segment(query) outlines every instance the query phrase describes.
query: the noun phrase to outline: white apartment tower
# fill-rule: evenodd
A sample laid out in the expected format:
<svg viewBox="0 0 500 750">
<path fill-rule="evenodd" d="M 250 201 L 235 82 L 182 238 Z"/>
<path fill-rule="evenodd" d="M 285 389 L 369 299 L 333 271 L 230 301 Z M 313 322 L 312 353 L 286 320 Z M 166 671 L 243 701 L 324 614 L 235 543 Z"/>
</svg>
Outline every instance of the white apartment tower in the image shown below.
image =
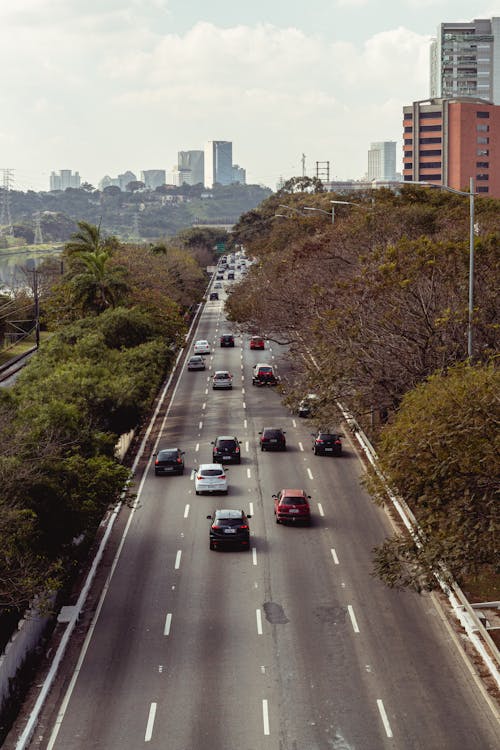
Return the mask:
<svg viewBox="0 0 500 750">
<path fill-rule="evenodd" d="M 206 188 L 213 188 L 214 184 L 227 185 L 232 184 L 233 180 L 232 149 L 232 142 L 224 141 L 208 141 L 205 146 L 204 155 L 204 184 Z"/>
<path fill-rule="evenodd" d="M 80 177 L 79 172 L 72 173 L 72 171 L 67 169 L 62 169 L 58 174 L 52 170 L 50 177 L 50 191 L 63 190 L 67 188 L 80 188 Z"/>
<path fill-rule="evenodd" d="M 393 181 L 398 179 L 396 173 L 396 141 L 387 141 L 383 142 L 377 142 L 371 143 L 368 153 L 368 165 L 367 178 L 370 182 L 374 180 Z"/>
<path fill-rule="evenodd" d="M 489 19 L 476 19 L 470 22 L 458 23 L 443 23 L 439 25 L 436 38 L 431 42 L 430 59 L 430 97 L 451 99 L 467 97 L 484 99 L 496 104 L 500 104 L 500 16 Z"/>
</svg>

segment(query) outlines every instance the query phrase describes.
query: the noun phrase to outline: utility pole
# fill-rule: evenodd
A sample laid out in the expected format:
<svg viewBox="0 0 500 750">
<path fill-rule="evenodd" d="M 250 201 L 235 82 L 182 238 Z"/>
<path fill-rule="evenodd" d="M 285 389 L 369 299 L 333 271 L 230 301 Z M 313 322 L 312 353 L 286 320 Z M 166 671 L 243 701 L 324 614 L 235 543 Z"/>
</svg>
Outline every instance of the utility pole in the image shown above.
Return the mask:
<svg viewBox="0 0 500 750">
<path fill-rule="evenodd" d="M 301 162 L 302 160 L 302 177 L 305 177 L 306 172 L 305 169 L 306 156 L 303 152 Z"/>
<path fill-rule="evenodd" d="M 2 182 L 0 220 L 0 234 L 13 236 L 13 229 L 11 212 L 10 207 L 10 187 L 14 180 L 14 170 L 3 168 L 2 170 Z"/>
<path fill-rule="evenodd" d="M 40 343 L 40 332 L 39 309 L 39 303 L 38 280 L 38 272 L 35 266 L 33 270 L 33 287 L 34 303 L 35 325 L 35 341 L 36 347 L 38 350 Z"/>
</svg>

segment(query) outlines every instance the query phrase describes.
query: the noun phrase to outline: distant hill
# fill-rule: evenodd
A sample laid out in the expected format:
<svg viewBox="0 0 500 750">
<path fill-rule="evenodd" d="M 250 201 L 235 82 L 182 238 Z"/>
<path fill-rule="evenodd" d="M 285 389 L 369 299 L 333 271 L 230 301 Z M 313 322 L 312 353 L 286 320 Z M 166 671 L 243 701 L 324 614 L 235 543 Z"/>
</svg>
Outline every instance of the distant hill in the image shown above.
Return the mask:
<svg viewBox="0 0 500 750">
<path fill-rule="evenodd" d="M 42 192 L 9 190 L 8 199 L 14 236 L 27 244 L 33 244 L 36 233 L 38 241 L 49 242 L 65 242 L 76 229 L 76 222 L 82 220 L 101 225 L 106 234 L 114 235 L 124 241 L 152 239 L 173 236 L 183 229 L 202 224 L 235 224 L 242 214 L 254 208 L 273 193 L 269 188 L 256 185 L 215 186 L 211 191 L 200 185 L 179 187 L 163 186 L 152 191 L 140 188 L 127 193 L 112 185 L 100 191 L 87 184 L 80 189 L 68 188 L 64 191 Z M 6 246 L 7 242 L 5 236 L 0 236 L 0 246 Z M 0 235 L 4 235 L 6 226 L 0 226 Z M 0 197 L 5 198 L 4 190 L 0 188 Z"/>
</svg>

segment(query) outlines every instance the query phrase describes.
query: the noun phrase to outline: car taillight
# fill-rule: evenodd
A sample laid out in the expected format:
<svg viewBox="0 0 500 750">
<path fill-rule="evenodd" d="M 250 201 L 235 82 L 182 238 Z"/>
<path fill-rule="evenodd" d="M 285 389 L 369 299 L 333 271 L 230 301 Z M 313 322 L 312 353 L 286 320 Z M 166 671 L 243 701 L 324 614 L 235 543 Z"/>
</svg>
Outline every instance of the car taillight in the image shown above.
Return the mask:
<svg viewBox="0 0 500 750">
<path fill-rule="evenodd" d="M 320 439 L 316 439 L 316 444 L 323 444 L 324 441 Z"/>
<path fill-rule="evenodd" d="M 159 460 L 157 458 L 155 461 L 155 465 L 158 465 L 159 464 Z"/>
<path fill-rule="evenodd" d="M 203 476 L 201 475 L 197 475 L 196 479 L 198 480 L 202 480 L 203 478 Z"/>
<path fill-rule="evenodd" d="M 176 460 L 177 463 L 181 463 L 182 461 L 180 457 L 179 456 Z"/>
<path fill-rule="evenodd" d="M 212 524 L 211 528 L 214 530 L 220 529 L 221 527 L 215 523 L 213 524 Z"/>
<path fill-rule="evenodd" d="M 246 530 L 250 527 L 248 525 L 244 524 L 239 527 L 241 531 L 242 530 Z"/>
<path fill-rule="evenodd" d="M 235 452 L 238 453 L 240 450 L 239 446 L 236 446 L 235 448 Z"/>
<path fill-rule="evenodd" d="M 337 445 L 341 445 L 341 441 L 340 440 L 336 440 L 335 443 Z"/>
<path fill-rule="evenodd" d="M 227 477 L 223 474 L 222 474 L 218 476 L 218 478 L 223 479 L 224 479 Z"/>
</svg>

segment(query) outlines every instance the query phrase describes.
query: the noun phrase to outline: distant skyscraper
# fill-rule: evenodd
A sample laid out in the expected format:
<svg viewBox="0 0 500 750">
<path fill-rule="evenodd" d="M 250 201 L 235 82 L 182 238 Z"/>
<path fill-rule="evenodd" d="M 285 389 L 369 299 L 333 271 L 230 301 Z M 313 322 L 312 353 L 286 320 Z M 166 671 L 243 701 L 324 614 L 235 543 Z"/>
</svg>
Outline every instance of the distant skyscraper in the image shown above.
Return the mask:
<svg viewBox="0 0 500 750">
<path fill-rule="evenodd" d="M 368 167 L 367 176 L 368 180 L 384 180 L 393 181 L 397 179 L 396 172 L 396 141 L 386 141 L 384 142 L 377 142 L 371 143 L 368 153 Z"/>
<path fill-rule="evenodd" d="M 205 177 L 204 186 L 211 189 L 215 184 L 226 185 L 230 185 L 233 181 L 232 158 L 232 142 L 224 141 L 208 141 L 205 147 L 204 165 L 205 167 Z"/>
<path fill-rule="evenodd" d="M 232 168 L 232 182 L 242 184 L 242 185 L 246 184 L 246 170 L 235 163 Z"/>
<path fill-rule="evenodd" d="M 436 39 L 432 41 L 430 53 L 430 98 L 453 98 L 462 97 L 482 98 L 500 105 L 500 16 L 490 19 L 477 19 L 471 22 L 457 23 L 443 23 L 439 25 Z"/>
<path fill-rule="evenodd" d="M 191 150 L 187 151 L 178 151 L 178 159 L 177 170 L 179 174 L 179 182 L 180 186 L 184 182 L 190 185 L 194 185 L 200 183 L 204 184 L 204 152 L 201 150 Z"/>
<path fill-rule="evenodd" d="M 151 170 L 147 170 L 141 171 L 141 180 L 144 184 L 147 189 L 153 190 L 157 187 L 162 186 L 166 184 L 166 171 L 161 169 L 155 169 Z"/>
<path fill-rule="evenodd" d="M 137 181 L 136 175 L 129 170 L 124 173 L 118 175 L 118 182 L 119 186 L 122 191 L 126 191 L 127 186 L 129 183 Z"/>
<path fill-rule="evenodd" d="M 50 177 L 50 191 L 60 190 L 64 190 L 67 188 L 80 188 L 80 177 L 78 171 L 73 174 L 71 170 L 60 170 L 58 174 L 52 170 Z"/>
</svg>

